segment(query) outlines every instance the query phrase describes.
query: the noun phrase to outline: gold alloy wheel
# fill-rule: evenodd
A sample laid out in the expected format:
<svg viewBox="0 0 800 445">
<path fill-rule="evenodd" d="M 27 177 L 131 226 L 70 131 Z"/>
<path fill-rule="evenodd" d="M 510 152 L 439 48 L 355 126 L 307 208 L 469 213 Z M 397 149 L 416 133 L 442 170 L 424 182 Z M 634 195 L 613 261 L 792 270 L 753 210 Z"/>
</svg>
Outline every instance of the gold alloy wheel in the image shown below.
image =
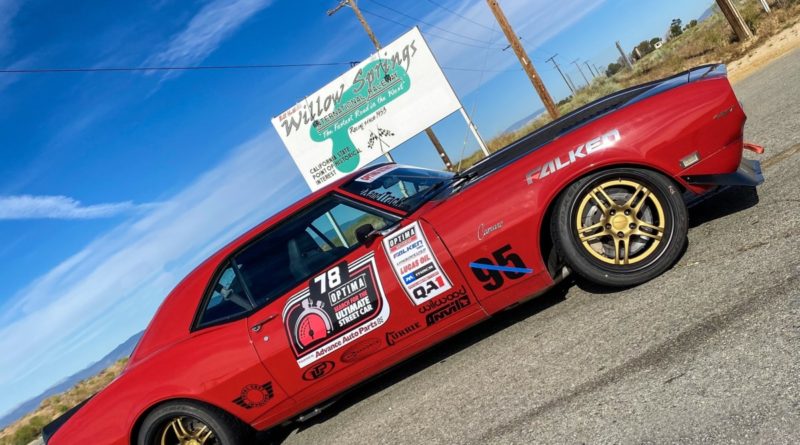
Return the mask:
<svg viewBox="0 0 800 445">
<path fill-rule="evenodd" d="M 160 445 L 209 445 L 216 443 L 213 432 L 208 426 L 196 419 L 187 417 L 176 417 L 164 426 L 161 436 Z"/>
<path fill-rule="evenodd" d="M 643 184 L 631 179 L 616 179 L 606 181 L 591 189 L 581 200 L 576 217 L 576 223 L 578 239 L 588 253 L 607 264 L 618 265 L 631 265 L 647 259 L 659 245 L 665 232 L 665 220 L 663 207 L 659 199 Z"/>
</svg>

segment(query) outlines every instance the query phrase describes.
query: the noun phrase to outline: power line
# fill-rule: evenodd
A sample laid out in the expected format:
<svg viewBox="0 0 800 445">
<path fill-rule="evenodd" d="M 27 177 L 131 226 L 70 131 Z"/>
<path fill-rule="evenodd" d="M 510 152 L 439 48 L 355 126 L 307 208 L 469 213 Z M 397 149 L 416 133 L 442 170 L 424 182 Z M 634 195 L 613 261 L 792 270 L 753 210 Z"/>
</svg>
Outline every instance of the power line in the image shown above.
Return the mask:
<svg viewBox="0 0 800 445">
<path fill-rule="evenodd" d="M 106 72 L 136 72 L 159 71 L 191 71 L 214 70 L 236 70 L 259 69 L 294 68 L 326 66 L 333 66 L 352 65 L 359 62 L 329 62 L 325 63 L 307 63 L 285 64 L 270 64 L 236 65 L 196 66 L 160 66 L 138 67 L 81 67 L 59 68 L 36 68 L 14 69 L 0 69 L 0 73 L 15 74 L 58 73 Z"/>
<path fill-rule="evenodd" d="M 434 37 L 454 43 L 469 47 L 481 49 L 502 49 L 499 47 L 495 47 L 482 45 L 478 45 L 464 42 L 456 40 L 437 34 L 433 33 L 426 29 L 425 34 L 429 36 Z M 405 28 L 411 25 L 409 25 L 398 21 L 363 8 L 361 8 L 361 11 L 366 14 L 383 20 L 389 22 L 399 25 Z"/>
<path fill-rule="evenodd" d="M 488 26 L 476 21 L 469 18 L 451 9 L 432 0 L 426 0 L 435 6 L 448 12 L 464 20 L 474 24 L 485 29 L 492 31 L 496 31 L 496 30 Z"/>
<path fill-rule="evenodd" d="M 391 7 L 383 4 L 375 0 L 371 0 L 371 2 L 397 14 L 402 16 L 415 22 L 418 22 L 442 31 L 455 36 L 466 39 L 485 44 L 491 45 L 492 42 L 474 38 L 469 36 L 451 31 L 447 29 L 431 23 L 422 20 L 413 16 L 407 14 L 401 11 Z"/>
<path fill-rule="evenodd" d="M 109 73 L 120 72 L 173 71 L 190 71 L 213 70 L 217 71 L 255 69 L 286 68 L 326 66 L 354 66 L 361 62 L 355 61 L 350 62 L 311 63 L 295 64 L 289 64 L 231 65 L 209 66 L 171 66 L 131 67 L 81 67 L 59 68 L 39 68 L 17 69 L 0 69 L 0 74 L 51 74 L 97 72 L 104 72 Z M 494 72 L 505 72 L 520 71 L 515 69 L 499 70 L 482 70 L 477 68 L 461 67 L 454 67 L 442 66 L 443 69 L 454 71 L 458 71 L 477 72 L 481 71 Z"/>
</svg>

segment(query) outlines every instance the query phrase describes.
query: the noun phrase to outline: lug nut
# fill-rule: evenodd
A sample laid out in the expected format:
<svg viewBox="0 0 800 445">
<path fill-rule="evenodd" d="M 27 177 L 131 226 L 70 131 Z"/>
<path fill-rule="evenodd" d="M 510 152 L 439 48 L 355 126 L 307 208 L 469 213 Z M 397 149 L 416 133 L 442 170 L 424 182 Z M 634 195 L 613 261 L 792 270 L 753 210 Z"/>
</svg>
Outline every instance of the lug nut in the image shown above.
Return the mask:
<svg viewBox="0 0 800 445">
<path fill-rule="evenodd" d="M 618 236 L 621 238 L 625 237 L 624 236 L 624 233 L 622 232 L 618 232 Z"/>
<path fill-rule="evenodd" d="M 630 229 L 636 229 L 636 225 L 632 223 L 629 226 Z"/>
<path fill-rule="evenodd" d="M 605 227 L 607 229 L 611 229 L 611 224 L 606 224 Z"/>
<path fill-rule="evenodd" d="M 628 209 L 629 210 L 625 210 L 624 213 L 626 216 L 630 215 L 631 211 Z"/>
<path fill-rule="evenodd" d="M 615 213 L 615 209 L 614 211 L 613 209 L 609 211 L 609 213 L 611 216 L 615 215 L 616 211 Z"/>
</svg>

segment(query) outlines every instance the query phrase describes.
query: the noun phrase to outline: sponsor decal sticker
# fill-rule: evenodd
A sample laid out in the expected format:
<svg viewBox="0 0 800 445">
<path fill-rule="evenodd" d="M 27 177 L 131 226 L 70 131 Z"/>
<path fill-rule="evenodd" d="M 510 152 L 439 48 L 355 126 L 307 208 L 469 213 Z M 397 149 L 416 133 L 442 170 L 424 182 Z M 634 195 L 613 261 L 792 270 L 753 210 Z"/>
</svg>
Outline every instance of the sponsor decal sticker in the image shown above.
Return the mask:
<svg viewBox="0 0 800 445">
<path fill-rule="evenodd" d="M 322 361 L 310 367 L 303 373 L 302 378 L 307 381 L 312 381 L 323 377 L 327 375 L 333 371 L 335 364 L 333 361 Z"/>
<path fill-rule="evenodd" d="M 272 382 L 268 382 L 262 385 L 252 384 L 245 386 L 242 390 L 239 397 L 233 400 L 234 403 L 246 409 L 251 409 L 255 407 L 260 407 L 266 405 L 274 396 L 274 392 Z"/>
<path fill-rule="evenodd" d="M 307 287 L 290 298 L 283 310 L 283 323 L 288 336 L 290 345 L 299 366 L 303 368 L 344 347 L 384 324 L 391 312 L 382 288 L 375 263 L 374 254 L 371 253 L 350 263 L 342 262 L 310 279 Z"/>
<path fill-rule="evenodd" d="M 341 361 L 348 364 L 356 362 L 379 351 L 382 347 L 381 341 L 373 338 L 374 339 L 365 340 L 354 345 L 344 352 L 340 358 Z"/>
<path fill-rule="evenodd" d="M 483 288 L 489 291 L 493 291 L 502 287 L 506 283 L 505 279 L 514 280 L 521 278 L 527 274 L 533 273 L 533 270 L 527 267 L 521 257 L 513 251 L 512 246 L 507 244 L 492 253 L 492 258 L 480 258 L 468 264 L 470 268 L 477 279 L 483 284 Z"/>
<path fill-rule="evenodd" d="M 421 326 L 419 322 L 414 322 L 414 323 L 398 331 L 388 331 L 385 336 L 387 345 L 392 346 L 401 340 L 408 337 L 411 334 L 420 328 Z"/>
<path fill-rule="evenodd" d="M 547 176 L 575 163 L 580 159 L 584 158 L 598 151 L 614 146 L 621 138 L 619 131 L 615 129 L 603 135 L 585 143 L 570 151 L 567 156 L 560 156 L 530 171 L 526 176 L 526 181 L 529 186 Z"/>
<path fill-rule="evenodd" d="M 426 322 L 429 327 L 447 318 L 466 307 L 470 305 L 471 302 L 468 296 L 464 295 L 455 298 L 438 309 L 431 312 L 426 315 Z"/>
<path fill-rule="evenodd" d="M 401 167 L 401 165 L 395 164 L 389 164 L 374 169 L 357 178 L 355 181 L 358 182 L 371 183 L 388 173 L 396 169 Z"/>
<path fill-rule="evenodd" d="M 384 238 L 383 245 L 392 267 L 402 286 L 414 305 L 420 305 L 445 293 L 452 288 L 451 282 L 442 269 L 431 248 L 419 223 L 415 222 Z"/>
</svg>

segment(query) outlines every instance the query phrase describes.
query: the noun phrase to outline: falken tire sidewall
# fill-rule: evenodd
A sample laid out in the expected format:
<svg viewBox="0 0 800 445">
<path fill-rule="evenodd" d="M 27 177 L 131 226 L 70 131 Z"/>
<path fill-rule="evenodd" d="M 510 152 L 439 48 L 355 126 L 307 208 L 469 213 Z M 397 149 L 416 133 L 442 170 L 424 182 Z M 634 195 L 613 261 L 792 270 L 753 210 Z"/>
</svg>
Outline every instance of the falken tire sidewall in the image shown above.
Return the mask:
<svg viewBox="0 0 800 445">
<path fill-rule="evenodd" d="M 641 284 L 658 276 L 671 267 L 680 255 L 686 243 L 688 227 L 687 211 L 680 190 L 673 181 L 658 173 L 649 170 L 629 168 L 614 168 L 589 175 L 570 185 L 561 195 L 557 201 L 551 230 L 551 234 L 559 254 L 577 274 L 596 284 L 615 287 L 629 287 Z M 607 265 L 591 257 L 585 250 L 577 236 L 575 224 L 575 214 L 580 201 L 592 187 L 607 180 L 618 178 L 627 179 L 645 183 L 661 202 L 665 213 L 666 231 L 660 245 L 642 265 L 620 266 Z"/>
</svg>

